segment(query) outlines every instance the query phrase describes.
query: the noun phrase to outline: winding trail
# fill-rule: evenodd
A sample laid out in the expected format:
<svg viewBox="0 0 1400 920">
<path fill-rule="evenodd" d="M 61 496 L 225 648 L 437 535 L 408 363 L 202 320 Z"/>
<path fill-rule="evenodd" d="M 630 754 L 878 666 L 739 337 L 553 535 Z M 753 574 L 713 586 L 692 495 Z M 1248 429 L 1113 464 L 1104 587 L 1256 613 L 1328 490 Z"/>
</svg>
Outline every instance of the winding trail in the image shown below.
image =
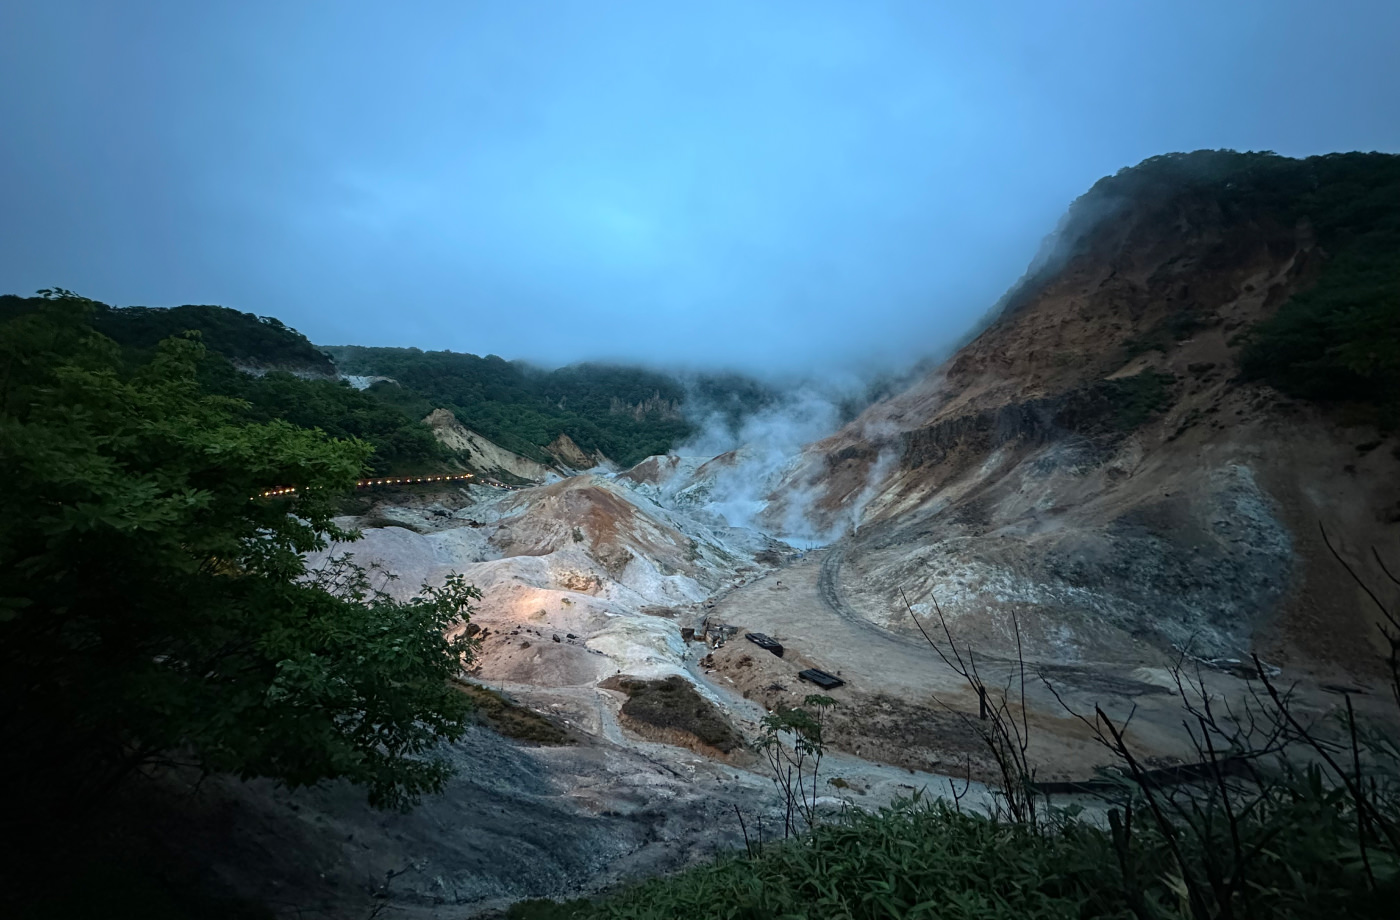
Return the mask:
<svg viewBox="0 0 1400 920">
<path fill-rule="evenodd" d="M 876 688 L 911 698 L 927 699 L 930 693 L 952 693 L 960 689 L 960 679 L 943 675 L 947 670 L 922 638 L 917 642 L 876 625 L 851 608 L 840 590 L 839 574 L 843 551 L 835 547 L 811 552 L 806 558 L 726 595 L 710 613 L 720 621 L 774 636 L 788 648 L 788 657 L 832 673 L 840 672 L 851 687 Z"/>
<path fill-rule="evenodd" d="M 478 479 L 474 473 L 423 476 L 383 477 L 356 480 L 355 489 L 370 488 L 391 485 L 404 485 L 425 483 L 466 481 Z M 255 497 L 266 498 L 296 493 L 299 488 L 292 486 L 278 486 L 261 492 Z M 523 486 L 513 486 L 483 478 L 478 484 L 507 491 L 520 491 Z"/>
<path fill-rule="evenodd" d="M 926 642 L 922 638 L 899 633 L 879 625 L 857 611 L 847 600 L 841 587 L 840 570 L 845 560 L 845 548 L 838 544 L 824 550 L 818 577 L 818 586 L 822 599 L 830 610 L 855 625 L 891 640 L 904 644 L 916 646 L 921 649 L 929 650 Z"/>
</svg>

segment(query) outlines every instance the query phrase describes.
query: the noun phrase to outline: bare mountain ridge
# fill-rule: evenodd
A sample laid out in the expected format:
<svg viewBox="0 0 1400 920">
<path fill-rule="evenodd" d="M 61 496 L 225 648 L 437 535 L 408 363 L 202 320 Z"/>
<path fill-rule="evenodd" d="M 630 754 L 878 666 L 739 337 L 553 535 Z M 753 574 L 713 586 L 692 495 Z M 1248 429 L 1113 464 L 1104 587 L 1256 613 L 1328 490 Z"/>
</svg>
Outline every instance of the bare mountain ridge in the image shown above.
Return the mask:
<svg viewBox="0 0 1400 920">
<path fill-rule="evenodd" d="M 780 520 L 793 496 L 817 489 L 816 523 L 833 519 L 857 500 L 867 502 L 858 531 L 842 544 L 841 585 L 858 614 L 895 631 L 912 630 L 899 595 L 901 588 L 923 613 L 936 597 L 962 637 L 1003 654 L 1012 649 L 1009 613 L 1016 611 L 1034 656 L 1048 660 L 1148 662 L 1179 646 L 1207 657 L 1241 657 L 1251 651 L 1323 669 L 1367 669 L 1373 633 L 1357 594 L 1320 541 L 1319 522 L 1361 566 L 1369 546 L 1395 547 L 1400 476 L 1394 442 L 1367 425 L 1343 427 L 1338 408 L 1295 402 L 1268 386 L 1239 379 L 1240 334 L 1312 284 L 1332 255 L 1319 244 L 1310 219 L 1282 207 L 1233 207 L 1208 187 L 1108 184 L 1062 226 L 1062 251 L 1005 298 L 1002 315 L 950 360 L 904 393 L 873 406 L 835 435 L 812 446 L 773 497 L 768 519 Z"/>
</svg>

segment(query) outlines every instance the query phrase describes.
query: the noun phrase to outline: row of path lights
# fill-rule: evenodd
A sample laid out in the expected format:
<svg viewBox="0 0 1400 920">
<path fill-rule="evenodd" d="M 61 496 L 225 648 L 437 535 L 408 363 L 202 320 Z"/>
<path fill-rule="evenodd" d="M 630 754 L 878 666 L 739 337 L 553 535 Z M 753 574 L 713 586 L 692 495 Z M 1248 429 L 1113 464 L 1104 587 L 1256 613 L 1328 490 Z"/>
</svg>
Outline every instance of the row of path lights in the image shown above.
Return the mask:
<svg viewBox="0 0 1400 920">
<path fill-rule="evenodd" d="M 356 488 L 362 488 L 394 484 L 405 484 L 468 480 L 476 477 L 473 473 L 419 477 L 392 477 L 365 479 L 356 481 Z M 256 497 L 267 498 L 291 494 L 297 491 L 296 487 L 280 487 L 262 492 Z M 484 484 L 511 491 L 518 491 L 520 487 L 487 480 Z"/>
</svg>

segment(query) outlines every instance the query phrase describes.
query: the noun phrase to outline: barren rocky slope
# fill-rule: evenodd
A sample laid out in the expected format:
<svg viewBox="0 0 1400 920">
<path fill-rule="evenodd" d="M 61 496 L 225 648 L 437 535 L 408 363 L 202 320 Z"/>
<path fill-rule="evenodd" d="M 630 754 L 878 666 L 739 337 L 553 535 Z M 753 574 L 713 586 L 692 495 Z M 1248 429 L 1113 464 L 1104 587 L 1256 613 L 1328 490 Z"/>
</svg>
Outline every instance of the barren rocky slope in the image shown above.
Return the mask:
<svg viewBox="0 0 1400 920">
<path fill-rule="evenodd" d="M 541 481 L 552 476 L 557 478 L 558 473 L 543 464 L 502 448 L 481 435 L 463 426 L 448 409 L 437 409 L 422 420 L 429 426 L 437 440 L 475 468 L 496 475 L 503 473 L 519 480 Z"/>
<path fill-rule="evenodd" d="M 1255 650 L 1271 660 L 1327 671 L 1366 673 L 1374 659 L 1374 629 L 1353 586 L 1325 549 L 1318 526 L 1323 524 L 1347 558 L 1362 565 L 1371 545 L 1393 551 L 1400 536 L 1400 452 L 1395 439 L 1368 425 L 1346 425 L 1345 407 L 1301 403 L 1239 377 L 1240 335 L 1311 283 L 1331 255 L 1318 244 L 1308 218 L 1282 223 L 1276 210 L 1223 207 L 1217 198 L 1188 187 L 1132 187 L 1106 179 L 1062 228 L 1061 246 L 1008 297 L 997 320 L 948 362 L 905 393 L 872 407 L 836 435 L 810 447 L 774 495 L 769 520 L 783 516 L 795 496 L 816 489 L 819 524 L 867 501 L 858 531 L 841 545 L 840 579 L 847 601 L 860 615 L 895 632 L 911 630 L 899 592 L 928 614 L 936 598 L 960 637 L 1001 655 L 1012 651 L 1010 613 L 1017 613 L 1032 657 L 1049 661 L 1152 663 L 1182 647 L 1206 658 L 1240 658 Z"/>
</svg>

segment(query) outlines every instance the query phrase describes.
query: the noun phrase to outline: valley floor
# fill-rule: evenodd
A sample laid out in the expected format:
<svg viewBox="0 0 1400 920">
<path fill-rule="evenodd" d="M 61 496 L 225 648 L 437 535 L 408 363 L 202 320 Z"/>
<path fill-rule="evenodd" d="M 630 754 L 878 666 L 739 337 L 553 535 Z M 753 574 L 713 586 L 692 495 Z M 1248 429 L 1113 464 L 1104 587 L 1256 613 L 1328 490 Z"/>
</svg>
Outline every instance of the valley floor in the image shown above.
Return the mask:
<svg viewBox="0 0 1400 920">
<path fill-rule="evenodd" d="M 964 806 L 985 807 L 990 800 L 983 783 L 998 778 L 976 734 L 977 697 L 923 639 L 874 622 L 871 597 L 852 597 L 843 576 L 845 543 L 801 553 L 756 533 L 724 528 L 681 507 L 660 505 L 609 477 L 582 476 L 512 495 L 471 492 L 421 496 L 378 508 L 355 557 L 404 575 L 400 589 L 458 570 L 485 592 L 474 622 L 484 635 L 475 680 L 552 719 L 572 736 L 573 744 L 553 746 L 513 742 L 480 728 L 449 751 L 459 771 L 444 792 L 405 815 L 374 812 L 356 790 L 338 786 L 291 792 L 263 783 L 212 782 L 165 818 L 163 837 L 211 870 L 226 889 L 271 905 L 278 915 L 367 916 L 379 907 L 409 918 L 461 918 L 527 898 L 573 896 L 686 865 L 743 844 L 736 809 L 770 835 L 781 826 L 781 804 L 759 755 L 746 750 L 722 759 L 638 736 L 618 716 L 626 695 L 600 685 L 613 676 L 684 676 L 752 743 L 766 714 L 819 690 L 796 676 L 810 666 L 841 676 L 819 791 L 830 805 L 875 808 L 916 792 L 945 797 L 952 778 L 973 780 Z M 1092 715 L 1096 704 L 1120 723 L 1132 718 L 1127 737 L 1150 767 L 1193 761 L 1169 660 L 1026 663 L 1024 721 L 1038 780 L 1084 779 L 1113 758 L 1050 691 L 1041 674 L 1073 711 Z M 990 688 L 1021 693 L 1017 661 L 977 654 L 977 667 Z M 1211 693 L 1238 701 L 1251 691 L 1249 682 L 1219 671 L 1201 671 Z M 684 626 L 701 632 L 706 621 L 738 628 L 718 649 L 681 639 Z M 1342 698 L 1311 684 L 1303 688 L 1301 712 L 1320 716 Z M 743 638 L 747 632 L 764 632 L 785 646 L 781 659 Z"/>
</svg>

